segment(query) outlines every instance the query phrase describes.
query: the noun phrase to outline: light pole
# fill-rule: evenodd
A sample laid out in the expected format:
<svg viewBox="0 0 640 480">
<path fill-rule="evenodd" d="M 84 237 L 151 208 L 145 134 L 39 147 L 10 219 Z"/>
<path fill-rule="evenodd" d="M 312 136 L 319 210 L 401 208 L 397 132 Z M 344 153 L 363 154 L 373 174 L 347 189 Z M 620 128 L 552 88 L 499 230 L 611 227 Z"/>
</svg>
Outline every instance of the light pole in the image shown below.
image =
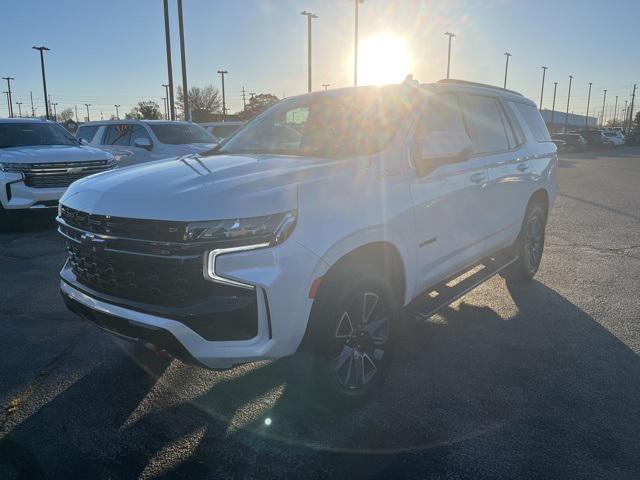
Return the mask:
<svg viewBox="0 0 640 480">
<path fill-rule="evenodd" d="M 162 97 L 164 108 L 164 115 L 166 121 L 168 118 L 167 97 Z"/>
<path fill-rule="evenodd" d="M 182 76 L 183 104 L 184 116 L 186 121 L 191 121 L 191 111 L 189 105 L 186 66 L 185 47 L 184 36 L 183 17 L 182 0 L 178 0 L 178 14 L 179 26 L 180 48 L 181 54 Z"/>
<path fill-rule="evenodd" d="M 613 122 L 614 122 L 613 125 L 615 128 L 617 125 L 617 111 L 618 97 L 616 94 L 615 99 L 614 113 Z"/>
<path fill-rule="evenodd" d="M 542 80 L 541 93 L 539 108 L 540 112 L 542 109 L 542 104 L 543 100 L 544 88 L 546 72 L 546 70 L 549 68 L 545 66 L 542 66 L 543 72 Z"/>
<path fill-rule="evenodd" d="M 606 98 L 607 91 L 605 88 L 604 92 L 603 103 L 602 111 L 601 124 L 601 128 L 604 127 L 605 116 L 605 112 Z"/>
<path fill-rule="evenodd" d="M 59 104 L 56 102 L 54 103 L 52 103 L 52 104 L 54 111 L 54 121 L 57 122 L 57 111 L 56 106 Z"/>
<path fill-rule="evenodd" d="M 504 80 L 504 84 L 503 88 L 506 89 L 507 83 L 508 68 L 509 64 L 509 57 L 513 55 L 508 52 L 503 53 L 506 57 L 505 73 Z"/>
<path fill-rule="evenodd" d="M 570 102 L 571 88 L 573 76 L 569 74 L 569 85 L 567 103 L 567 107 L 566 111 L 565 118 L 564 132 L 566 133 L 568 125 L 568 121 L 569 109 Z"/>
<path fill-rule="evenodd" d="M 447 65 L 447 69 L 446 78 L 449 79 L 450 77 L 450 67 L 451 55 L 452 37 L 453 37 L 457 36 L 453 33 L 451 32 L 445 32 L 445 35 L 449 37 L 448 40 L 448 46 Z"/>
<path fill-rule="evenodd" d="M 354 49 L 354 86 L 358 85 L 357 79 L 358 67 L 358 35 L 359 13 L 359 4 L 365 0 L 354 0 L 355 10 L 355 26 Z"/>
<path fill-rule="evenodd" d="M 325 91 L 326 91 L 330 85 L 331 84 L 322 84 L 322 88 L 323 86 Z"/>
<path fill-rule="evenodd" d="M 554 82 L 554 90 L 552 108 L 550 125 L 551 124 L 552 127 L 553 125 L 555 110 L 556 95 L 558 82 Z"/>
<path fill-rule="evenodd" d="M 164 0 L 164 15 L 165 31 L 166 53 L 167 58 L 168 80 L 168 91 L 170 119 L 175 121 L 174 108 L 173 81 L 172 71 L 171 50 L 170 31 L 168 7 L 168 0 Z"/>
<path fill-rule="evenodd" d="M 588 98 L 587 105 L 586 115 L 585 122 L 585 127 L 588 127 L 588 120 L 590 101 L 591 92 L 592 86 L 592 82 L 589 82 Z"/>
<path fill-rule="evenodd" d="M 92 105 L 90 104 L 83 104 L 86 106 L 87 114 L 87 122 L 90 122 L 89 107 Z"/>
<path fill-rule="evenodd" d="M 225 70 L 219 70 L 217 71 L 221 76 L 222 86 L 222 90 L 223 110 L 223 118 L 226 118 L 226 104 L 225 89 L 224 76 L 229 72 Z"/>
<path fill-rule="evenodd" d="M 22 106 L 23 102 L 16 102 L 17 106 L 18 104 L 19 113 L 19 117 L 22 118 L 21 108 L 21 104 Z"/>
<path fill-rule="evenodd" d="M 308 92 L 312 91 L 312 18 L 318 18 L 318 16 L 305 10 L 300 14 L 307 17 L 308 37 Z"/>
<path fill-rule="evenodd" d="M 30 100 L 32 113 L 32 117 L 35 117 L 35 110 L 33 100 L 33 95 L 31 90 L 30 93 Z"/>
<path fill-rule="evenodd" d="M 116 108 L 116 115 L 118 121 L 119 119 L 119 107 L 122 106 L 117 104 L 113 106 Z"/>
<path fill-rule="evenodd" d="M 8 88 L 9 110 L 9 117 L 12 118 L 15 116 L 13 110 L 12 97 L 11 84 L 10 82 L 15 79 L 12 77 L 3 77 L 1 78 L 7 81 Z"/>
<path fill-rule="evenodd" d="M 42 75 L 44 95 L 46 117 L 47 121 L 50 117 L 46 81 L 44 61 L 44 51 L 49 51 L 50 49 L 44 46 L 37 47 L 33 45 L 32 49 L 39 50 L 40 54 L 41 64 Z"/>
</svg>

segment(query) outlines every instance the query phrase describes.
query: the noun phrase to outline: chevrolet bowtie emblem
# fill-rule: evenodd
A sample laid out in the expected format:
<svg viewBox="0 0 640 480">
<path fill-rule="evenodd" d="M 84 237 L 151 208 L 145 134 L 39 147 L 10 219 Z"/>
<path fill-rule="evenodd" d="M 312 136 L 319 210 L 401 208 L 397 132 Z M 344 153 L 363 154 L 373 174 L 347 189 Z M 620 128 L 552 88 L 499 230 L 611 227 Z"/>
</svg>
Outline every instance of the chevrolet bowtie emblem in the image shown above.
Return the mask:
<svg viewBox="0 0 640 480">
<path fill-rule="evenodd" d="M 76 174 L 80 173 L 85 169 L 82 167 L 71 167 L 73 168 L 68 168 L 66 171 L 67 174 Z"/>
</svg>

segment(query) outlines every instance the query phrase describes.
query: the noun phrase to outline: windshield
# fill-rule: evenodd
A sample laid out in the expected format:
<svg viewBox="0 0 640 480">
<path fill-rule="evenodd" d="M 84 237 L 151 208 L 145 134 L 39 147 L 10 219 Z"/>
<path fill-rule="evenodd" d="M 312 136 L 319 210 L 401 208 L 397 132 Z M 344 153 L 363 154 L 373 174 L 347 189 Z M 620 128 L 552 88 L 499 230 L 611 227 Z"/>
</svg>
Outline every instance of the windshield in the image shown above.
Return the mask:
<svg viewBox="0 0 640 480">
<path fill-rule="evenodd" d="M 390 144 L 404 115 L 416 106 L 420 96 L 414 90 L 383 87 L 361 91 L 354 90 L 326 95 L 316 95 L 282 101 L 271 108 L 224 143 L 217 153 L 266 153 L 299 156 L 312 156 L 328 158 L 342 158 L 379 152 Z"/>
<path fill-rule="evenodd" d="M 151 129 L 161 143 L 175 145 L 197 143 L 214 143 L 216 142 L 209 132 L 197 125 L 191 124 L 176 124 L 163 123 L 159 124 L 149 124 Z"/>
<path fill-rule="evenodd" d="M 239 129 L 241 125 L 220 125 L 208 127 L 213 134 L 217 137 L 222 138 L 226 138 Z"/>
<path fill-rule="evenodd" d="M 0 123 L 0 148 L 18 147 L 25 146 L 60 145 L 78 145 L 79 142 L 68 132 L 62 127 L 56 124 L 50 123 Z"/>
</svg>

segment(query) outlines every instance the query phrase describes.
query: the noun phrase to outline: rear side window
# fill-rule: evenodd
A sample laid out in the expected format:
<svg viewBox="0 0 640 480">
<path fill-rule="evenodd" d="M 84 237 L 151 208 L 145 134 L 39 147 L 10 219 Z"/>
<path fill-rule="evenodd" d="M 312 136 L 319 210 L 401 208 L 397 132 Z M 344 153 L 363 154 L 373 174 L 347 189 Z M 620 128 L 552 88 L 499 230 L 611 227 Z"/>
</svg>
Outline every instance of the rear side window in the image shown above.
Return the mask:
<svg viewBox="0 0 640 480">
<path fill-rule="evenodd" d="M 462 95 L 462 101 L 464 110 L 475 153 L 494 153 L 509 150 L 510 148 L 505 126 L 503 120 L 503 115 L 497 102 L 494 98 L 486 96 L 474 95 Z"/>
<path fill-rule="evenodd" d="M 97 132 L 100 127 L 98 126 L 80 126 L 76 134 L 76 138 L 84 140 L 87 142 L 91 142 L 95 136 Z"/>
<path fill-rule="evenodd" d="M 550 142 L 551 138 L 545 123 L 536 107 L 531 105 L 514 102 L 513 103 L 522 116 L 537 142 Z"/>
</svg>

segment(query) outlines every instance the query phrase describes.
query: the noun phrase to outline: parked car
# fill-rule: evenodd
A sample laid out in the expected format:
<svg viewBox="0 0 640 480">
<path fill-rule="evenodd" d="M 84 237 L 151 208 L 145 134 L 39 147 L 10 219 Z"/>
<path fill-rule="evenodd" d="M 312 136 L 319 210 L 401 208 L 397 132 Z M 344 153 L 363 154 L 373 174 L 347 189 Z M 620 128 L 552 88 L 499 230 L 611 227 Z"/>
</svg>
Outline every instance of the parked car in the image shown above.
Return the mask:
<svg viewBox="0 0 640 480">
<path fill-rule="evenodd" d="M 217 143 L 221 142 L 230 136 L 242 126 L 245 122 L 237 121 L 229 121 L 225 122 L 207 122 L 199 124 L 213 135 Z"/>
<path fill-rule="evenodd" d="M 586 141 L 589 148 L 596 148 L 611 147 L 613 143 L 605 136 L 601 130 L 588 130 L 581 130 L 571 133 L 578 133 L 583 136 Z"/>
<path fill-rule="evenodd" d="M 569 151 L 567 142 L 558 138 L 554 135 L 551 136 L 552 142 L 556 145 L 558 153 L 559 152 L 565 152 Z"/>
<path fill-rule="evenodd" d="M 621 146 L 625 144 L 625 140 L 624 136 L 621 132 L 613 130 L 606 130 L 602 132 L 604 136 L 608 139 L 612 146 Z"/>
<path fill-rule="evenodd" d="M 442 81 L 437 84 L 347 88 L 311 93 L 280 101 L 212 152 L 119 170 L 75 183 L 63 198 L 58 222 L 69 249 L 69 259 L 61 272 L 61 292 L 69 309 L 105 329 L 205 367 L 219 370 L 252 361 L 296 355 L 290 385 L 303 384 L 334 406 L 366 399 L 384 379 L 397 344 L 402 306 L 426 318 L 498 272 L 512 283 L 526 284 L 536 273 L 543 253 L 547 215 L 555 199 L 557 151 L 535 104 L 519 94 L 504 89 L 460 81 Z"/>
<path fill-rule="evenodd" d="M 562 141 L 566 144 L 563 147 L 563 151 L 572 152 L 576 151 L 583 150 L 588 146 L 587 142 L 582 135 L 573 133 L 568 133 L 564 134 L 555 134 L 551 136 L 553 142 Z"/>
<path fill-rule="evenodd" d="M 0 217 L 8 212 L 20 212 L 29 209 L 57 208 L 59 199 L 70 184 L 76 180 L 92 174 L 109 170 L 115 166 L 114 156 L 99 149 L 81 145 L 68 131 L 56 123 L 37 119 L 11 119 L 0 119 Z"/>
<path fill-rule="evenodd" d="M 79 127 L 75 136 L 88 144 L 110 152 L 120 157 L 119 165 L 126 166 L 182 155 L 201 152 L 213 148 L 217 143 L 216 139 L 208 132 L 200 126 L 189 122 L 145 120 L 118 120 L 114 121 L 101 121 L 85 123 Z"/>
</svg>

